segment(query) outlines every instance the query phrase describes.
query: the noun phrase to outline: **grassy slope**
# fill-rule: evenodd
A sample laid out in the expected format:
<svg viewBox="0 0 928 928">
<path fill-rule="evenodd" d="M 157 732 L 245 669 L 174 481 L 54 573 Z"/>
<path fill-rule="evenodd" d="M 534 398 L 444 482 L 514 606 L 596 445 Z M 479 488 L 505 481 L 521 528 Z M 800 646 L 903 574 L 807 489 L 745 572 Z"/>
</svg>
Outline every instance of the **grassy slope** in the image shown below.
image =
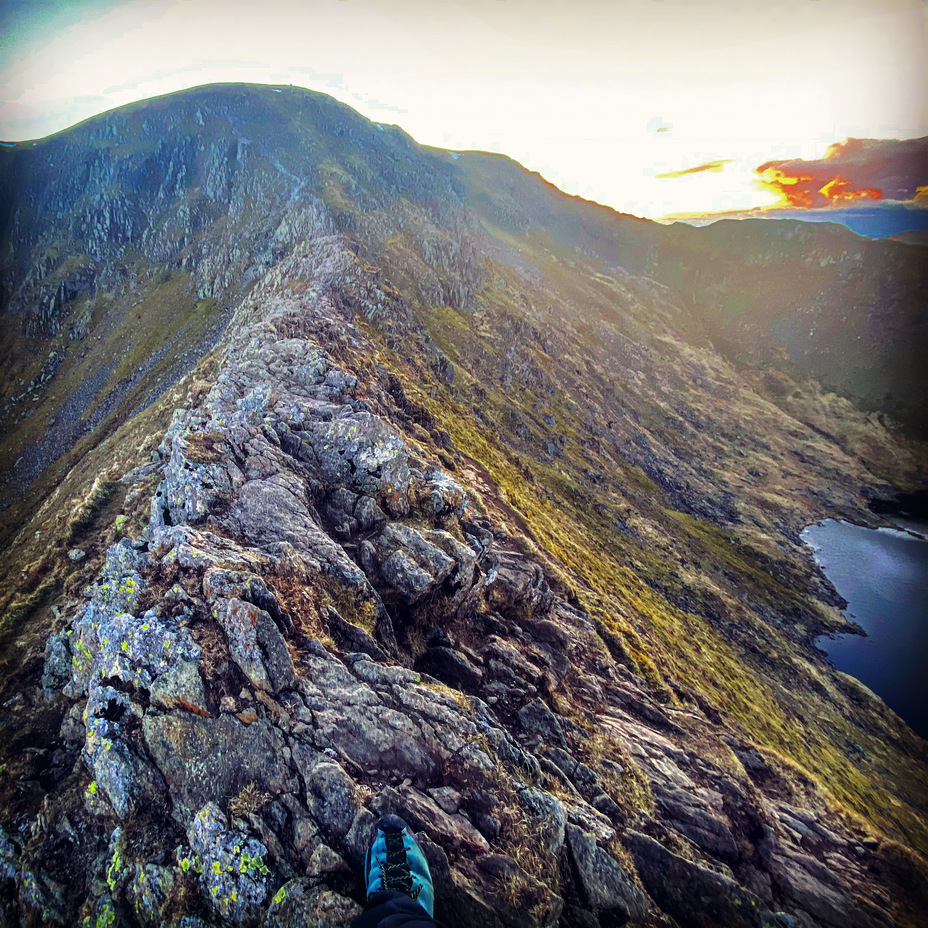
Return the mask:
<svg viewBox="0 0 928 928">
<path fill-rule="evenodd" d="M 816 598 L 809 566 L 779 550 L 782 534 L 822 517 L 821 498 L 846 493 L 840 471 L 853 461 L 862 484 L 914 482 L 924 470 L 925 448 L 912 449 L 788 362 L 758 372 L 721 370 L 719 397 L 703 391 L 690 407 L 710 430 L 729 422 L 729 434 L 696 436 L 690 444 L 691 459 L 726 450 L 710 479 L 733 490 L 745 522 L 734 532 L 675 510 L 647 473 L 604 451 L 600 431 L 585 427 L 582 410 L 593 406 L 602 426 L 629 385 L 621 362 L 596 368 L 589 358 L 626 348 L 621 336 L 666 346 L 682 367 L 718 326 L 703 310 L 680 314 L 653 297 L 636 300 L 629 279 L 606 274 L 596 257 L 639 274 L 680 258 L 681 247 L 651 225 L 564 195 L 500 157 L 466 153 L 458 162 L 466 204 L 479 212 L 503 265 L 487 262 L 476 316 L 420 301 L 416 317 L 455 368 L 454 387 L 428 374 L 428 361 L 389 356 L 407 388 L 473 461 L 471 489 L 496 484 L 490 504 L 516 535 L 524 531 L 599 623 L 620 636 L 631 659 L 659 689 L 667 676 L 691 681 L 752 739 L 801 768 L 848 810 L 908 846 L 928 854 L 928 792 L 920 772 L 928 761 L 928 749 L 874 695 L 796 642 L 825 627 L 841 627 L 842 618 Z M 757 262 L 726 257 L 726 243 L 687 243 L 682 256 L 707 272 L 700 299 L 713 287 L 713 277 L 737 271 L 726 313 L 753 290 L 764 294 L 760 320 L 828 288 L 850 238 L 842 229 L 816 237 L 830 271 L 804 273 L 799 295 L 786 287 L 783 268 L 809 245 L 782 239 L 782 229 L 769 227 L 740 250 L 768 247 L 783 251 L 772 267 L 759 270 L 777 286 L 757 287 Z M 679 451 L 680 410 L 691 400 L 685 375 L 668 390 L 639 391 L 632 414 L 639 430 Z M 396 236 L 378 257 L 412 303 L 416 303 L 417 256 L 409 237 Z M 683 305 L 693 283 L 685 268 L 668 300 Z M 523 377 L 500 381 L 515 346 L 520 350 Z M 566 440 L 553 460 L 544 447 L 552 436 Z M 816 461 L 814 477 L 806 474 L 803 457 Z M 616 531 L 616 518 L 639 533 Z M 591 469 L 610 478 L 590 480 Z M 912 278 L 911 266 L 896 271 Z"/>
<path fill-rule="evenodd" d="M 471 487 L 478 495 L 488 476 L 496 490 L 483 501 L 517 535 L 527 532 L 531 545 L 547 558 L 551 574 L 603 627 L 621 640 L 630 662 L 668 699 L 676 699 L 665 680 L 687 681 L 712 701 L 745 735 L 822 785 L 842 808 L 911 848 L 928 854 L 928 791 L 919 772 L 928 760 L 927 747 L 859 683 L 833 670 L 796 641 L 797 634 L 842 620 L 812 596 L 808 576 L 789 558 L 769 556 L 776 550 L 774 529 L 731 531 L 673 509 L 649 476 L 610 455 L 591 451 L 581 405 L 602 404 L 595 413 L 605 418 L 607 405 L 596 393 L 596 376 L 582 384 L 572 371 L 596 353 L 595 328 L 582 320 L 609 318 L 610 287 L 584 267 L 569 262 L 525 237 L 517 242 L 523 257 L 543 270 L 546 286 L 556 281 L 546 338 L 557 346 L 550 356 L 519 327 L 544 300 L 537 288 L 504 271 L 481 292 L 484 309 L 472 317 L 447 307 L 419 307 L 417 317 L 456 369 L 453 389 L 429 373 L 426 358 L 417 363 L 385 349 L 380 358 L 400 375 L 409 396 L 429 411 L 473 463 Z M 838 397 L 826 402 L 814 383 L 793 384 L 792 415 L 818 421 L 831 418 L 831 428 L 865 450 L 878 451 L 886 433 L 871 434 L 864 418 Z M 501 385 L 499 373 L 521 336 L 539 371 L 534 387 Z M 775 515 L 792 493 L 769 479 L 746 495 L 746 512 Z M 654 404 L 648 433 L 657 438 L 678 426 L 671 397 Z M 749 433 L 754 425 L 750 416 L 774 409 L 769 400 L 754 395 L 750 405 L 733 410 Z M 651 525 L 651 535 L 635 538 L 616 530 L 614 515 Z M 565 304 L 581 320 L 570 338 L 555 320 Z M 542 449 L 552 431 L 567 438 L 553 461 Z M 822 459 L 838 452 L 822 439 L 807 448 Z M 407 259 L 411 249 L 396 241 L 385 261 Z M 719 480 L 740 480 L 730 461 L 720 464 Z M 648 323 L 623 313 L 621 323 L 628 331 Z M 787 616 L 804 613 L 805 620 L 773 624 L 770 615 Z M 591 466 L 612 478 L 598 483 L 588 479 Z M 513 414 L 529 433 L 514 433 Z M 770 441 L 796 442 L 789 436 L 766 435 Z M 553 413 L 558 427 L 548 428 L 543 417 Z M 719 409 L 705 409 L 709 423 Z"/>
<path fill-rule="evenodd" d="M 69 305 L 66 320 L 87 313 L 91 318 L 88 336 L 78 342 L 70 340 L 66 324 L 61 335 L 51 338 L 25 339 L 19 332 L 19 319 L 8 315 L 0 317 L 4 327 L 4 349 L 0 360 L 4 396 L 14 395 L 38 370 L 49 351 L 63 352 L 67 358 L 47 385 L 13 406 L 6 428 L 5 438 L 0 448 L 0 473 L 11 473 L 15 462 L 29 445 L 40 443 L 56 428 L 68 428 L 72 423 L 60 421 L 63 408 L 77 413 L 77 427 L 102 417 L 96 414 L 109 396 L 122 387 L 121 406 L 103 417 L 95 430 L 100 433 L 81 437 L 79 455 L 101 440 L 124 415 L 144 401 L 149 392 L 162 383 L 176 357 L 199 343 L 215 320 L 216 302 L 191 296 L 189 276 L 183 273 L 163 274 L 134 299 L 102 293 L 91 303 L 85 294 Z M 91 382 L 100 371 L 106 371 L 106 378 L 72 410 L 68 402 L 83 385 Z M 131 382 L 138 369 L 160 352 L 160 358 L 142 381 Z M 53 486 L 61 471 L 54 468 L 44 479 Z M 31 496 L 43 496 L 42 484 L 29 490 Z M 10 523 L 22 521 L 14 515 Z"/>
<path fill-rule="evenodd" d="M 554 576 L 573 589 L 575 598 L 607 629 L 622 638 L 633 663 L 654 686 L 666 690 L 664 679 L 686 680 L 707 696 L 753 741 L 796 763 L 847 808 L 905 844 L 928 854 L 928 835 L 923 817 L 928 809 L 928 791 L 919 773 L 928 759 L 924 745 L 856 682 L 796 657 L 795 641 L 777 633 L 748 609 L 731 607 L 744 631 L 765 644 L 755 655 L 736 648 L 703 616 L 676 608 L 647 585 L 648 574 L 668 569 L 660 558 L 629 545 L 596 513 L 596 494 L 552 469 L 532 467 L 536 480 L 528 483 L 519 462 L 491 431 L 476 424 L 470 411 L 397 360 L 407 391 L 432 413 L 460 449 L 482 465 L 499 489 L 499 501 L 489 504 L 515 534 L 527 525 L 533 543 L 547 555 Z M 725 563 L 735 584 L 746 585 L 776 603 L 796 596 L 767 575 L 714 527 L 679 513 L 668 513 L 681 526 L 674 540 L 700 563 Z M 863 750 L 855 765 L 840 749 L 847 743 L 859 744 Z M 440 391 L 433 400 L 423 388 Z"/>
</svg>

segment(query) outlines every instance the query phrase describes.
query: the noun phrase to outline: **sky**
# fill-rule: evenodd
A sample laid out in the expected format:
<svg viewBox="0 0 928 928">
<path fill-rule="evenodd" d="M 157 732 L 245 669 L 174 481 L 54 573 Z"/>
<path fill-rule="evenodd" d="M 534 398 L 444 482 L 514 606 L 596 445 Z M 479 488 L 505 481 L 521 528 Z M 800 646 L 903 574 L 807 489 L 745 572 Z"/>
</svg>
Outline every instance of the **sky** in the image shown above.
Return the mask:
<svg viewBox="0 0 928 928">
<path fill-rule="evenodd" d="M 505 153 L 567 191 L 645 217 L 765 207 L 782 200 L 782 189 L 755 173 L 760 165 L 825 160 L 831 146 L 847 138 L 906 139 L 928 136 L 928 2 L 922 0 L 235 0 L 0 0 L 0 139 L 12 141 L 43 137 L 115 106 L 205 83 L 236 81 L 295 85 L 326 92 L 376 121 L 398 124 L 421 143 L 457 150 L 482 150 Z"/>
</svg>

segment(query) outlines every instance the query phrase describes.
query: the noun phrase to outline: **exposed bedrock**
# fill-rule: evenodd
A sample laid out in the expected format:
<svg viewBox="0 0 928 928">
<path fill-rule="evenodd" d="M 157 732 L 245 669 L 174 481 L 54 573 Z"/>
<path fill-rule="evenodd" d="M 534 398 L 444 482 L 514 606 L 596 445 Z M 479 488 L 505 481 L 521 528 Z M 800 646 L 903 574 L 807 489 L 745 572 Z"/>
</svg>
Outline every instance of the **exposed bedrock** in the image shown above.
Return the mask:
<svg viewBox="0 0 928 928">
<path fill-rule="evenodd" d="M 888 904 L 862 898 L 870 855 L 830 812 L 789 809 L 765 784 L 775 782 L 759 753 L 753 767 L 741 764 L 736 737 L 695 703 L 660 704 L 641 678 L 614 661 L 590 617 L 552 591 L 543 572 L 501 528 L 472 513 L 463 487 L 436 461 L 424 460 L 398 427 L 373 411 L 356 379 L 309 339 L 286 336 L 294 305 L 255 323 L 226 350 L 218 380 L 197 405 L 177 412 L 151 467 L 161 477 L 145 534 L 113 545 L 84 605 L 46 646 L 45 694 L 63 705 L 62 747 L 74 770 L 45 804 L 38 843 L 23 835 L 0 835 L 0 876 L 12 899 L 1 922 L 169 925 L 347 925 L 363 901 L 359 871 L 374 822 L 383 811 L 398 811 L 419 834 L 435 876 L 438 916 L 457 926 L 725 925 L 889 926 Z M 344 326 L 321 295 L 310 310 Z"/>
</svg>

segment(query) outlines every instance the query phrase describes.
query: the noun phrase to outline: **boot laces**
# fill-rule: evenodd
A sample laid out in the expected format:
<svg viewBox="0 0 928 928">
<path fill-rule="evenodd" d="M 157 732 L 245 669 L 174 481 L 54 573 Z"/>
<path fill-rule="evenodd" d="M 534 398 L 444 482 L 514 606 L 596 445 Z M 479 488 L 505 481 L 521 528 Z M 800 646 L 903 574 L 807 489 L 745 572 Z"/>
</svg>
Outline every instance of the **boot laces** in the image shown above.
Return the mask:
<svg viewBox="0 0 928 928">
<path fill-rule="evenodd" d="M 383 889 L 407 893 L 414 901 L 418 896 L 422 886 L 413 887 L 412 873 L 408 863 L 406 850 L 402 832 L 384 832 L 384 838 L 386 849 L 386 856 L 382 865 L 383 881 Z"/>
</svg>

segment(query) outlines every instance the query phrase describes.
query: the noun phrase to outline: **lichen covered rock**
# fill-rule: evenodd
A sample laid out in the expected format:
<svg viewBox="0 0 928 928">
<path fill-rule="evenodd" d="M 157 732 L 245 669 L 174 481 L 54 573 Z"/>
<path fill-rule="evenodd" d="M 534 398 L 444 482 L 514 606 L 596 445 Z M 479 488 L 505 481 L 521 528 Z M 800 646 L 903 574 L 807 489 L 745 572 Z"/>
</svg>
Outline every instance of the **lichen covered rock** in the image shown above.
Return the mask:
<svg viewBox="0 0 928 928">
<path fill-rule="evenodd" d="M 206 901 L 224 919 L 233 923 L 240 923 L 255 917 L 268 894 L 267 884 L 270 871 L 265 860 L 268 850 L 261 842 L 245 833 L 229 827 L 226 817 L 215 804 L 209 803 L 196 813 L 187 831 L 191 855 L 181 857 L 179 863 L 182 870 L 195 869 L 199 875 L 199 883 Z"/>
</svg>

